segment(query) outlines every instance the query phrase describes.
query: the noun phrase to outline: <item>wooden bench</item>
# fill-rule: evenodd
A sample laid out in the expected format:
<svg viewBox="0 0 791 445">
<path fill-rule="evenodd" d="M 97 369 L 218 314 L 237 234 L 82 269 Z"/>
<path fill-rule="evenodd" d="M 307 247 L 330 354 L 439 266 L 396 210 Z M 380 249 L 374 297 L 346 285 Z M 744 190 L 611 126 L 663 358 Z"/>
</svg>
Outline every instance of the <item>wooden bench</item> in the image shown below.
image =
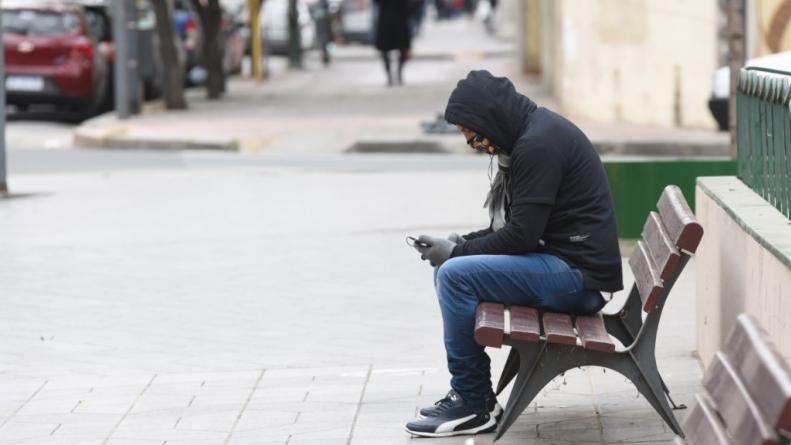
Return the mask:
<svg viewBox="0 0 791 445">
<path fill-rule="evenodd" d="M 574 316 L 556 313 L 541 313 L 531 308 L 484 302 L 477 309 L 474 336 L 480 345 L 500 348 L 504 344 L 512 347 L 497 387 L 498 395 L 515 376 L 515 383 L 496 434 L 498 440 L 534 398 L 552 379 L 569 369 L 582 366 L 599 366 L 612 369 L 626 376 L 676 434 L 684 435 L 669 405 L 675 406 L 657 369 L 655 355 L 655 345 L 658 325 L 668 294 L 702 238 L 703 230 L 696 220 L 678 186 L 667 186 L 657 204 L 658 212 L 650 212 L 641 238 L 628 262 L 635 277 L 635 283 L 622 307 L 608 308 L 593 316 Z"/>
<path fill-rule="evenodd" d="M 676 437 L 673 445 L 786 445 L 791 443 L 791 369 L 782 357 L 777 353 L 767 335 L 752 316 L 741 314 L 727 340 L 723 351 L 717 353 L 705 373 L 703 380 L 703 392 L 695 397 L 696 403 L 690 410 L 683 423 L 683 429 L 687 438 Z M 477 439 L 467 440 L 466 445 L 489 445 L 485 441 Z"/>
<path fill-rule="evenodd" d="M 741 314 L 730 334 L 723 351 L 717 353 L 705 373 L 703 381 L 704 392 L 696 396 L 696 403 L 690 410 L 683 424 L 687 439 L 676 438 L 675 445 L 774 445 L 791 443 L 791 370 L 781 356 L 776 352 L 767 335 L 752 317 Z"/>
</svg>

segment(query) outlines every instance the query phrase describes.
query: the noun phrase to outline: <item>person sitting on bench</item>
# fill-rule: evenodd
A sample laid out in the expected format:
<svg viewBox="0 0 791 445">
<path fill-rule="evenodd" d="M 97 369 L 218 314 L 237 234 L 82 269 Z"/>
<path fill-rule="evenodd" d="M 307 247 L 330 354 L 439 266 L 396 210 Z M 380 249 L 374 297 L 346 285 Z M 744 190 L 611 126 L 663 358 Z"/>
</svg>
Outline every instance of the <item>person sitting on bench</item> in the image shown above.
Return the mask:
<svg viewBox="0 0 791 445">
<path fill-rule="evenodd" d="M 572 314 L 594 314 L 606 304 L 600 292 L 615 292 L 622 289 L 622 267 L 612 198 L 602 163 L 591 142 L 573 123 L 518 93 L 509 79 L 492 76 L 488 71 L 472 71 L 452 92 L 445 113 L 445 119 L 458 127 L 474 150 L 496 156 L 499 167 L 486 201 L 491 221 L 489 228 L 462 236 L 453 234 L 446 238 L 422 235 L 415 244 L 423 259 L 435 266 L 435 286 L 442 315 L 448 368 L 452 376 L 450 392 L 432 406 L 420 410 L 421 418 L 406 425 L 407 432 L 419 436 L 438 437 L 494 431 L 502 410 L 495 398 L 490 381 L 490 359 L 473 337 L 476 308 L 482 300 Z"/>
</svg>

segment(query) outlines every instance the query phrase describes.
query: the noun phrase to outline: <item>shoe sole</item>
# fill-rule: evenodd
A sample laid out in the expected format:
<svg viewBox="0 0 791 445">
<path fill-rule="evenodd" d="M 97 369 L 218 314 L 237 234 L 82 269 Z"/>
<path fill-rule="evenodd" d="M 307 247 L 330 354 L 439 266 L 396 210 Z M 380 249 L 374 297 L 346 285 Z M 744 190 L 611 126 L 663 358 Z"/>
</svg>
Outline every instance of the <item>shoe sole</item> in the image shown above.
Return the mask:
<svg viewBox="0 0 791 445">
<path fill-rule="evenodd" d="M 490 412 L 490 416 L 494 418 L 499 422 L 499 420 L 503 414 L 503 410 L 501 406 L 497 403 L 494 410 Z M 425 419 L 427 416 L 424 415 L 420 413 L 419 412 L 417 418 L 420 419 Z"/>
<path fill-rule="evenodd" d="M 498 425 L 496 419 L 490 416 L 489 421 L 485 424 L 478 427 L 465 430 L 452 431 L 441 433 L 419 432 L 410 430 L 409 428 L 405 428 L 406 432 L 414 436 L 438 438 L 443 437 L 448 437 L 460 435 L 471 435 L 490 432 Z"/>
</svg>

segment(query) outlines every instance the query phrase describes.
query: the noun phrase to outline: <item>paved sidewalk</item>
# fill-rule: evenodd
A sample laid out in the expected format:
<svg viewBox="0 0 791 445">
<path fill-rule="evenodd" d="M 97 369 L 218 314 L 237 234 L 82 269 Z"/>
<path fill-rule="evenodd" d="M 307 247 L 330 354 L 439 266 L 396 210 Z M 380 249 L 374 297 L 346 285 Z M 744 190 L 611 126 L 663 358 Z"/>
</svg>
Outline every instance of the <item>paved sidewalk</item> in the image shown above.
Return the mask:
<svg viewBox="0 0 791 445">
<path fill-rule="evenodd" d="M 439 316 L 431 284 L 431 271 L 404 243 L 405 234 L 444 233 L 479 228 L 487 218 L 477 199 L 459 200 L 459 196 L 483 198 L 487 184 L 485 160 L 456 165 L 430 156 L 403 157 L 347 155 L 312 165 L 271 163 L 263 156 L 259 167 L 206 167 L 11 177 L 16 191 L 38 193 L 31 198 L 0 201 L 0 229 L 4 237 L 0 276 L 4 303 L 0 323 L 0 444 L 283 444 L 461 444 L 463 439 L 411 440 L 402 429 L 420 406 L 433 402 L 448 390 Z M 549 386 L 499 444 L 667 444 L 672 436 L 651 408 L 621 376 L 598 369 L 573 370 Z M 688 267 L 676 287 L 660 327 L 658 351 L 660 369 L 680 402 L 689 403 L 701 377 L 694 350 L 694 267 Z M 491 350 L 497 372 L 508 351 Z"/>
<path fill-rule="evenodd" d="M 232 78 L 228 95 L 218 102 L 206 101 L 200 89 L 189 92 L 190 110 L 167 112 L 153 105 L 142 115 L 120 122 L 111 113 L 88 121 L 75 130 L 74 145 L 91 147 L 237 150 L 245 152 L 262 151 L 295 155 L 320 152 L 339 153 L 351 150 L 380 152 L 397 151 L 469 153 L 463 140 L 456 135 L 426 135 L 420 124 L 432 121 L 443 111 L 450 93 L 457 81 L 473 69 L 485 69 L 514 79 L 519 90 L 548 108 L 557 109 L 553 99 L 536 82 L 520 75 L 513 43 L 486 34 L 481 23 L 462 19 L 449 22 L 427 22 L 422 37 L 416 41 L 415 58 L 405 66 L 405 87 L 386 87 L 384 72 L 374 50 L 368 47 L 339 48 L 338 60 L 328 68 L 321 67 L 316 54 L 310 54 L 304 71 L 285 71 L 282 60 L 273 58 L 274 74 L 270 81 L 258 83 L 248 79 Z M 623 124 L 602 124 L 570 116 L 586 131 L 602 153 L 653 155 L 726 155 L 728 134 L 705 130 L 675 129 Z"/>
</svg>

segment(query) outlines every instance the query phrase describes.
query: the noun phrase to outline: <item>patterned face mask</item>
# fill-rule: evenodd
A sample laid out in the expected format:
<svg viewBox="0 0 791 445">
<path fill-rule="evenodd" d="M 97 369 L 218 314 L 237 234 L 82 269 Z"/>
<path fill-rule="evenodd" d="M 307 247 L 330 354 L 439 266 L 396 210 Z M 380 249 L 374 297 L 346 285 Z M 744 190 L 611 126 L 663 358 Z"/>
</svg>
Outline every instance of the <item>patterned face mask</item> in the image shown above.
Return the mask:
<svg viewBox="0 0 791 445">
<path fill-rule="evenodd" d="M 475 151 L 492 155 L 496 154 L 498 148 L 490 143 L 489 139 L 479 134 L 477 134 L 466 141 Z"/>
</svg>

